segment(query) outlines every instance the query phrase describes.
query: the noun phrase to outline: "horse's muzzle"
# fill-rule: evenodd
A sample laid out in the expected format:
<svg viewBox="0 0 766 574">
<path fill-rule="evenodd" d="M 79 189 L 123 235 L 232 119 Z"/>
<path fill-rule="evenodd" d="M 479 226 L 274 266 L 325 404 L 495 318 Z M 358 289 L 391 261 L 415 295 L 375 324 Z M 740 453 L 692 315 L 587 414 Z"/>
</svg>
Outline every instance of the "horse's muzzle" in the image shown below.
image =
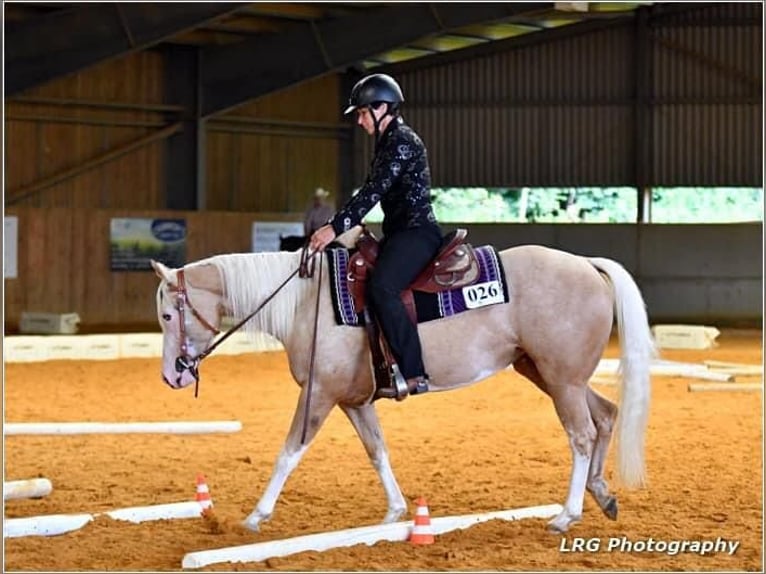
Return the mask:
<svg viewBox="0 0 766 574">
<path fill-rule="evenodd" d="M 177 357 L 174 364 L 175 376 L 165 371 L 162 376 L 163 382 L 173 389 L 182 389 L 194 383 L 199 383 L 199 359 L 194 359 L 186 355 Z"/>
<path fill-rule="evenodd" d="M 175 362 L 175 366 L 176 372 L 181 373 L 187 370 L 191 374 L 195 381 L 199 381 L 199 374 L 198 369 L 199 361 L 191 358 L 187 356 L 178 356 Z"/>
</svg>

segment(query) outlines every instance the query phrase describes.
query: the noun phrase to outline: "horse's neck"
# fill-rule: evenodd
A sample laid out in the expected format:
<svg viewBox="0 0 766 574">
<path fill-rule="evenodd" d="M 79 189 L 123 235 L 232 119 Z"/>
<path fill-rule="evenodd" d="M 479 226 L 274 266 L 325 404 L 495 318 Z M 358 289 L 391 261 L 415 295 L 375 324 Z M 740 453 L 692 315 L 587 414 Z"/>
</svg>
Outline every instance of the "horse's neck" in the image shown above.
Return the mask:
<svg viewBox="0 0 766 574">
<path fill-rule="evenodd" d="M 285 343 L 291 334 L 296 313 L 306 295 L 314 282 L 294 277 L 280 288 L 283 283 L 299 264 L 299 254 L 290 252 L 220 255 L 216 262 L 221 274 L 225 287 L 224 308 L 237 320 L 241 320 L 257 309 L 263 302 L 273 295 L 271 299 L 244 327 L 252 335 L 258 332 L 265 332 Z"/>
</svg>

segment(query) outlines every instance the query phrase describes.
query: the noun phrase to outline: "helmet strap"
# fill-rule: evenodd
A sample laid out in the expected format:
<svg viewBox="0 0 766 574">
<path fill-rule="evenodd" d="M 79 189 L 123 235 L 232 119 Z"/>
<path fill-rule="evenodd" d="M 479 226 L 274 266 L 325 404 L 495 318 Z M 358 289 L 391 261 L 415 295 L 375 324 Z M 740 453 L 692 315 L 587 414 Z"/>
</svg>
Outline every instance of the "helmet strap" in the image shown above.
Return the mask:
<svg viewBox="0 0 766 574">
<path fill-rule="evenodd" d="M 387 107 L 386 113 L 382 115 L 379 120 L 375 115 L 373 106 L 371 104 L 367 106 L 369 110 L 372 117 L 373 121 L 375 136 L 375 140 L 376 146 L 379 141 L 381 136 L 380 129 L 380 124 L 384 118 L 388 115 L 395 116 L 395 114 L 392 110 L 392 103 L 384 102 Z"/>
<path fill-rule="evenodd" d="M 374 128 L 374 132 L 375 142 L 376 146 L 380 139 L 380 121 L 375 115 L 373 106 L 368 104 L 368 109 L 372 117 Z"/>
</svg>

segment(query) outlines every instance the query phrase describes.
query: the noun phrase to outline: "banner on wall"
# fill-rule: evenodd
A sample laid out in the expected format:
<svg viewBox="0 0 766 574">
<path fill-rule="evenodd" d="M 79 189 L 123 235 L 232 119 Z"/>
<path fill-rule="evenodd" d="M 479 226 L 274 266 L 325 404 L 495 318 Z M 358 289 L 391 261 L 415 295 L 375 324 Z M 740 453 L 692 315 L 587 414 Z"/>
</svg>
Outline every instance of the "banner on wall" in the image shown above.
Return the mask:
<svg viewBox="0 0 766 574">
<path fill-rule="evenodd" d="M 302 222 L 254 222 L 252 228 L 252 248 L 253 252 L 274 252 L 280 250 L 280 243 L 283 238 L 290 237 L 303 236 L 304 229 Z"/>
<path fill-rule="evenodd" d="M 3 262 L 4 278 L 17 278 L 18 270 L 17 266 L 18 244 L 18 218 L 15 216 L 4 216 L 4 258 Z"/>
<path fill-rule="evenodd" d="M 150 260 L 153 259 L 175 268 L 184 266 L 186 259 L 186 240 L 187 234 L 186 221 L 182 219 L 118 218 L 112 218 L 110 222 L 110 262 L 112 271 L 139 271 L 152 270 Z"/>
</svg>

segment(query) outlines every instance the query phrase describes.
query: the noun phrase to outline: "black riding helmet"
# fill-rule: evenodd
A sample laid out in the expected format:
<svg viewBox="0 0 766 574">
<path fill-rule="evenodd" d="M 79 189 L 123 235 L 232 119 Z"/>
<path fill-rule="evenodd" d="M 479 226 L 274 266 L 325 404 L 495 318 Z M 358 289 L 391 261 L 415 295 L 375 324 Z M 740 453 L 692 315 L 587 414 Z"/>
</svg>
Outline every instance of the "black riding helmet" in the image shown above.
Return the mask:
<svg viewBox="0 0 766 574">
<path fill-rule="evenodd" d="M 400 104 L 404 102 L 404 98 L 400 87 L 396 81 L 390 76 L 385 74 L 373 74 L 365 77 L 355 84 L 351 92 L 349 99 L 348 106 L 344 112 L 344 115 L 348 115 L 360 107 L 368 107 L 380 102 L 385 102 L 389 104 L 389 110 L 392 111 L 396 110 Z"/>
</svg>

